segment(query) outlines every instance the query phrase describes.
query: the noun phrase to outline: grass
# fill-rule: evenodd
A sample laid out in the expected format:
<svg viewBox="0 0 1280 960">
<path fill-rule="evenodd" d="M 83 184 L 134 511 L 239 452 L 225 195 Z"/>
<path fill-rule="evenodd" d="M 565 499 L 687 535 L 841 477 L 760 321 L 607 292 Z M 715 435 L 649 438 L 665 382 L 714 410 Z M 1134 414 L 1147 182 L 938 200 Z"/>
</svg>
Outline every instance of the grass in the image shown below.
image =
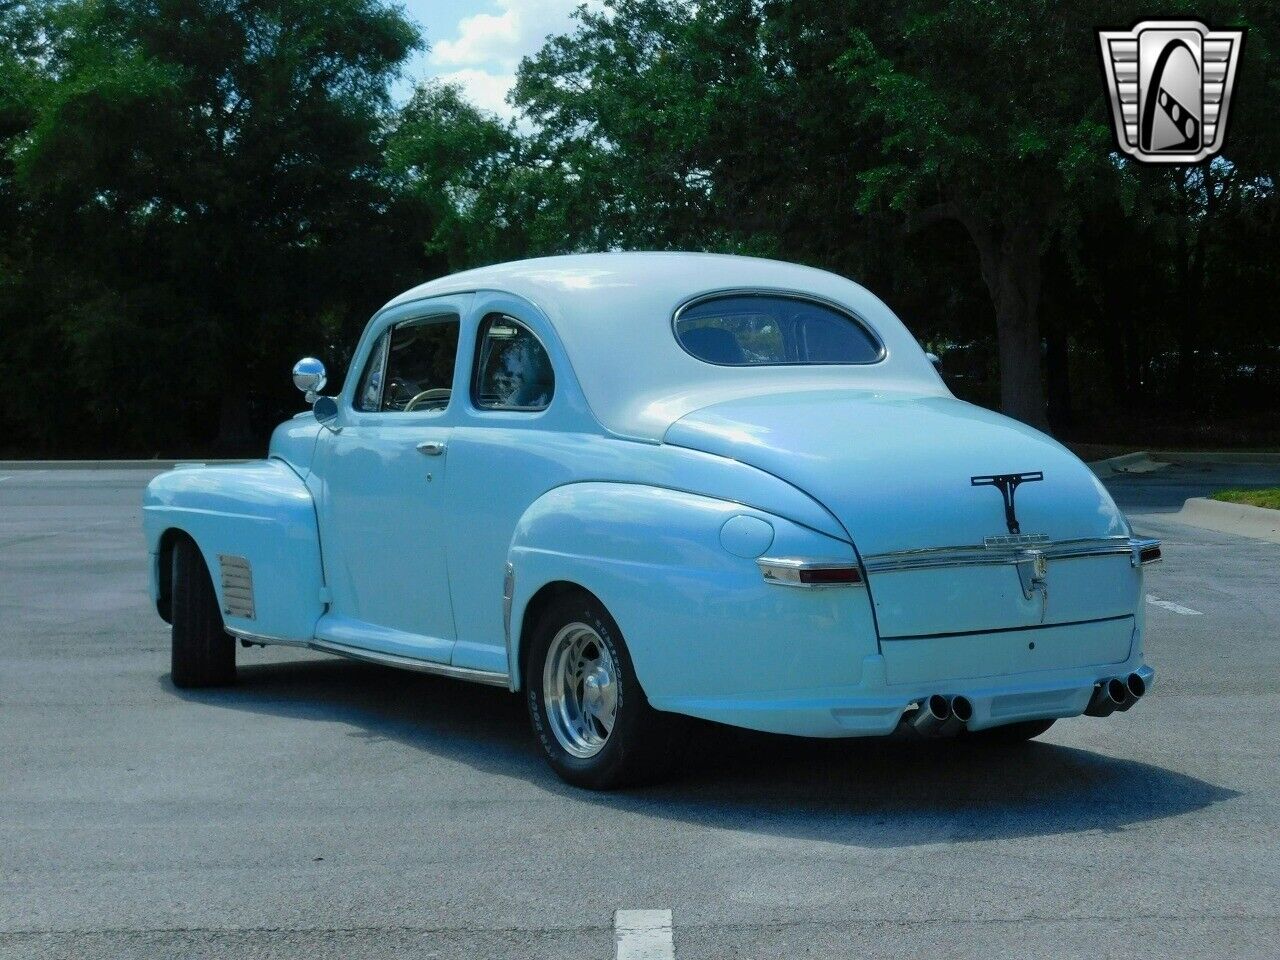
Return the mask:
<svg viewBox="0 0 1280 960">
<path fill-rule="evenodd" d="M 1215 500 L 1280 510 L 1280 487 L 1256 489 L 1228 489 L 1212 493 L 1211 498 Z"/>
</svg>

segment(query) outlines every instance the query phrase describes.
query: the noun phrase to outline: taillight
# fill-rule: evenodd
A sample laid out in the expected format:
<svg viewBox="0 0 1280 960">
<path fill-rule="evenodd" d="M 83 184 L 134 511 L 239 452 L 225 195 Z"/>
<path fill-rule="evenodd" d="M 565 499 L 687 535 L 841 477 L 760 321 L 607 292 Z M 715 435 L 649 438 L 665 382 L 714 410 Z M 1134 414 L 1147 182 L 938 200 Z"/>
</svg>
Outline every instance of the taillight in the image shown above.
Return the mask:
<svg viewBox="0 0 1280 960">
<path fill-rule="evenodd" d="M 862 572 L 856 563 L 803 558 L 761 558 L 756 561 L 761 569 L 763 577 L 767 582 L 798 587 L 851 586 L 863 584 Z"/>
</svg>

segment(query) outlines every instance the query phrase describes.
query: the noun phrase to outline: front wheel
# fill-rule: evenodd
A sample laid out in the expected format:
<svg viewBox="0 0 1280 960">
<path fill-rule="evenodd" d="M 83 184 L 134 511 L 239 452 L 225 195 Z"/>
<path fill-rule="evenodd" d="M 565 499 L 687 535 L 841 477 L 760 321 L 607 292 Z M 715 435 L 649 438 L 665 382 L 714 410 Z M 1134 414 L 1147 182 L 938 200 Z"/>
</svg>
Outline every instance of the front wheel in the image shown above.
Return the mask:
<svg viewBox="0 0 1280 960">
<path fill-rule="evenodd" d="M 172 547 L 171 605 L 172 643 L 171 677 L 175 686 L 183 688 L 214 686 L 232 683 L 235 678 L 235 640 L 226 632 L 210 575 L 199 549 L 193 541 L 182 537 Z"/>
<path fill-rule="evenodd" d="M 555 600 L 534 629 L 525 663 L 526 700 L 536 737 L 554 770 L 562 779 L 577 786 L 599 790 L 654 781 L 668 773 L 676 757 L 680 718 L 653 710 L 636 678 L 634 668 L 619 629 L 605 608 L 590 594 L 574 592 Z"/>
</svg>

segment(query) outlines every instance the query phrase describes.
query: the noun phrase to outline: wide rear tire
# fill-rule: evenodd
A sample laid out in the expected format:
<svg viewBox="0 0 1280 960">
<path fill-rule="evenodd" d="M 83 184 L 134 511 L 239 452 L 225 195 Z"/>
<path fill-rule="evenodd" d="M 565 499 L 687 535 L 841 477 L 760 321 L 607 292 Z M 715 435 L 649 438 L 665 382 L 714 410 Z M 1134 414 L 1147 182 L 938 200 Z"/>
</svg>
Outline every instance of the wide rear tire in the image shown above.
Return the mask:
<svg viewBox="0 0 1280 960">
<path fill-rule="evenodd" d="M 555 599 L 536 625 L 526 654 L 524 676 L 526 701 L 537 740 L 554 771 L 568 783 L 588 789 L 605 790 L 654 782 L 668 775 L 679 758 L 684 718 L 652 709 L 641 688 L 621 632 L 604 606 L 587 592 L 575 592 Z"/>
<path fill-rule="evenodd" d="M 193 688 L 231 684 L 235 679 L 235 640 L 226 632 L 210 575 L 202 556 L 195 543 L 184 537 L 174 544 L 172 555 L 171 602 L 172 645 L 171 678 L 176 687 Z"/>
</svg>

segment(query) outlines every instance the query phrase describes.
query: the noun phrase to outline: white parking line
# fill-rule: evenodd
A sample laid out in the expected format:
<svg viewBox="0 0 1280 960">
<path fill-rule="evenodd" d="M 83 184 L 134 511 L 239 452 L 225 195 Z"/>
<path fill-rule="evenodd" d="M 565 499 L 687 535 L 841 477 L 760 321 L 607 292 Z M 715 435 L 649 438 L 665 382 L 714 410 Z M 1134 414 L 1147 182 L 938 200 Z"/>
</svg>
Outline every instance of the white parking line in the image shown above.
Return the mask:
<svg viewBox="0 0 1280 960">
<path fill-rule="evenodd" d="M 671 910 L 618 910 L 615 914 L 615 928 L 616 960 L 675 960 L 673 937 Z"/>
<path fill-rule="evenodd" d="M 1154 595 L 1148 594 L 1146 597 L 1146 602 L 1152 605 L 1163 608 L 1182 615 L 1193 616 L 1198 616 L 1203 614 L 1201 612 L 1174 602 L 1156 598 Z"/>
<path fill-rule="evenodd" d="M 0 482 L 1 482 L 12 479 L 12 476 L 3 476 L 5 477 L 0 477 Z"/>
</svg>

